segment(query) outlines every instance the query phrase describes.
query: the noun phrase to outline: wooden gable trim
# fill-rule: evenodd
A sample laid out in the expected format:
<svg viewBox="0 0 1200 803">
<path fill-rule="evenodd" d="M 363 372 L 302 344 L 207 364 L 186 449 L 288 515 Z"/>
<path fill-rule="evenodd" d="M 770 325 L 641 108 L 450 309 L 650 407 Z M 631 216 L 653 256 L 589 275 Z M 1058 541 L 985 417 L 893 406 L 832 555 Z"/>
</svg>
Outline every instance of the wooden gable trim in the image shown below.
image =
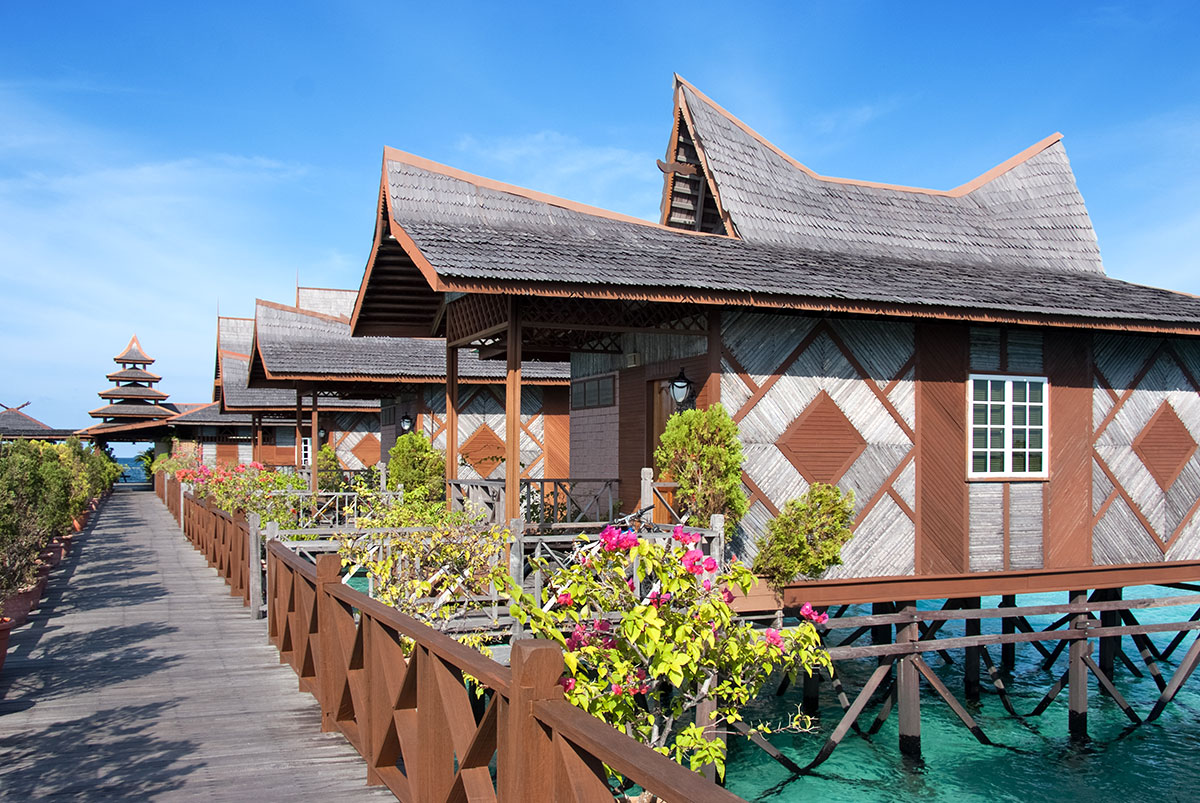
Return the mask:
<svg viewBox="0 0 1200 803">
<path fill-rule="evenodd" d="M 721 199 L 720 190 L 710 166 L 703 146 L 686 103 L 681 88 L 676 88 L 676 106 L 683 119 L 701 164 L 705 186 L 712 197 L 725 229 L 725 235 L 733 239 L 740 239 L 736 232 L 736 227 L 726 211 Z M 704 199 L 702 195 L 696 211 L 697 219 L 697 232 L 702 224 Z M 672 147 L 678 148 L 678 138 L 676 137 Z M 674 181 L 672 176 L 672 186 Z"/>
</svg>

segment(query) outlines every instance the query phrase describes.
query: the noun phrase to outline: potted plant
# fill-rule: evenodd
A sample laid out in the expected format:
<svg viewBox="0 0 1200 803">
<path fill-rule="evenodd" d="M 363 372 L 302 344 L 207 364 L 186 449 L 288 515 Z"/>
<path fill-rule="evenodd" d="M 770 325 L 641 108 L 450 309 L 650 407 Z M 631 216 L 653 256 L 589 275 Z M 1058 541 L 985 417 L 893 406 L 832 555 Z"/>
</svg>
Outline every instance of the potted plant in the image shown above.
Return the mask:
<svg viewBox="0 0 1200 803">
<path fill-rule="evenodd" d="M 8 617 L 0 617 L 0 671 L 2 671 L 10 639 L 11 630 L 16 624 L 14 620 Z"/>
</svg>

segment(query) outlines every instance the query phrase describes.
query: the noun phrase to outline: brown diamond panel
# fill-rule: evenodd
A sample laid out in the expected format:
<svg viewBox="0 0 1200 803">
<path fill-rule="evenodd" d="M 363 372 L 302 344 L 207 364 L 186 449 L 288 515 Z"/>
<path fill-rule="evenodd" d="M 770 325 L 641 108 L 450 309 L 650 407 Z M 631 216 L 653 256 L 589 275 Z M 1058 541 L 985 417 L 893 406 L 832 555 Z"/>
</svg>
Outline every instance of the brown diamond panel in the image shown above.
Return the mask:
<svg viewBox="0 0 1200 803">
<path fill-rule="evenodd" d="M 374 466 L 380 461 L 381 455 L 381 447 L 380 440 L 374 434 L 368 433 L 350 450 L 358 460 L 365 466 Z"/>
<path fill-rule="evenodd" d="M 836 484 L 865 449 L 868 444 L 825 390 L 821 391 L 774 443 L 809 483 L 818 482 Z"/>
<path fill-rule="evenodd" d="M 490 427 L 485 424 L 480 426 L 462 445 L 460 449 L 460 456 L 469 465 L 483 478 L 489 477 L 500 464 L 501 460 L 505 455 L 505 444 Z"/>
<path fill-rule="evenodd" d="M 1197 445 L 1171 405 L 1165 399 L 1132 444 L 1133 450 L 1163 490 L 1169 490 L 1196 450 Z"/>
</svg>

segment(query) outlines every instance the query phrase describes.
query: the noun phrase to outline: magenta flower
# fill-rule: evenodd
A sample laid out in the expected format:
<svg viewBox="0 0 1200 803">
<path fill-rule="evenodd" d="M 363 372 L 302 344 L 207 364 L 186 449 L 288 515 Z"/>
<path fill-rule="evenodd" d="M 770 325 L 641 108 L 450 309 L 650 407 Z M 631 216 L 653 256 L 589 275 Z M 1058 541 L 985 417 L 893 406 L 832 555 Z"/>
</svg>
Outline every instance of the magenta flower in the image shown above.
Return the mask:
<svg viewBox="0 0 1200 803">
<path fill-rule="evenodd" d="M 722 598 L 726 604 L 730 604 L 734 601 L 734 596 L 732 592 L 727 588 L 722 589 Z"/>
<path fill-rule="evenodd" d="M 569 606 L 573 604 L 573 600 L 572 595 L 568 592 L 563 592 L 558 594 L 556 600 L 558 605 L 563 606 Z"/>
<path fill-rule="evenodd" d="M 681 559 L 681 562 L 685 569 L 690 573 L 698 575 L 704 572 L 702 563 L 703 559 L 703 555 L 701 551 L 697 549 L 692 549 L 687 551 Z"/>
<path fill-rule="evenodd" d="M 702 584 L 703 589 L 706 591 L 711 591 L 712 587 L 712 581 L 709 579 L 705 579 Z"/>
<path fill-rule="evenodd" d="M 563 688 L 565 692 L 570 692 L 574 690 L 576 685 L 575 678 L 564 676 L 559 679 L 558 684 Z"/>
<path fill-rule="evenodd" d="M 616 696 L 622 695 L 623 691 L 623 687 L 618 684 L 612 684 L 612 694 Z"/>
<path fill-rule="evenodd" d="M 703 563 L 703 567 L 706 572 L 712 572 L 716 571 L 717 567 L 717 563 L 714 558 L 710 557 L 705 559 Z"/>
<path fill-rule="evenodd" d="M 684 529 L 682 524 L 678 524 L 673 528 L 672 538 L 677 541 L 681 541 L 684 533 Z"/>
<path fill-rule="evenodd" d="M 764 639 L 770 644 L 782 649 L 783 643 L 779 630 L 768 628 L 764 632 Z"/>
<path fill-rule="evenodd" d="M 816 624 L 825 624 L 829 619 L 828 614 L 815 611 L 810 604 L 806 602 L 800 610 L 800 616 Z"/>
</svg>

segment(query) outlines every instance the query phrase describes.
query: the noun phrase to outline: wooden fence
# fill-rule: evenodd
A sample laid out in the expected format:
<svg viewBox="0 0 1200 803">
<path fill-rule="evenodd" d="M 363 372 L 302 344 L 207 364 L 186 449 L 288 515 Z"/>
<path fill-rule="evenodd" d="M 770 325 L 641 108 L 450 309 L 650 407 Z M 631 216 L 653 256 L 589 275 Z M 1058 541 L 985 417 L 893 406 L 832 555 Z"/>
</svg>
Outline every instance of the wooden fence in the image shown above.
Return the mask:
<svg viewBox="0 0 1200 803">
<path fill-rule="evenodd" d="M 509 667 L 341 583 L 339 555 L 318 554 L 315 565 L 278 541 L 269 541 L 266 550 L 266 611 L 269 639 L 298 676 L 300 690 L 311 693 L 321 705 L 323 731 L 340 731 L 367 761 L 366 783 L 386 785 L 401 801 L 613 801 L 605 766 L 666 801 L 741 801 L 736 796 L 567 703 L 557 682 L 565 670 L 561 648 L 546 640 L 520 639 L 512 642 Z M 260 596 L 252 560 L 261 548 L 257 521 L 240 521 L 183 492 L 170 478 L 163 483 L 164 502 L 182 509 L 182 531 L 246 605 Z"/>
</svg>

